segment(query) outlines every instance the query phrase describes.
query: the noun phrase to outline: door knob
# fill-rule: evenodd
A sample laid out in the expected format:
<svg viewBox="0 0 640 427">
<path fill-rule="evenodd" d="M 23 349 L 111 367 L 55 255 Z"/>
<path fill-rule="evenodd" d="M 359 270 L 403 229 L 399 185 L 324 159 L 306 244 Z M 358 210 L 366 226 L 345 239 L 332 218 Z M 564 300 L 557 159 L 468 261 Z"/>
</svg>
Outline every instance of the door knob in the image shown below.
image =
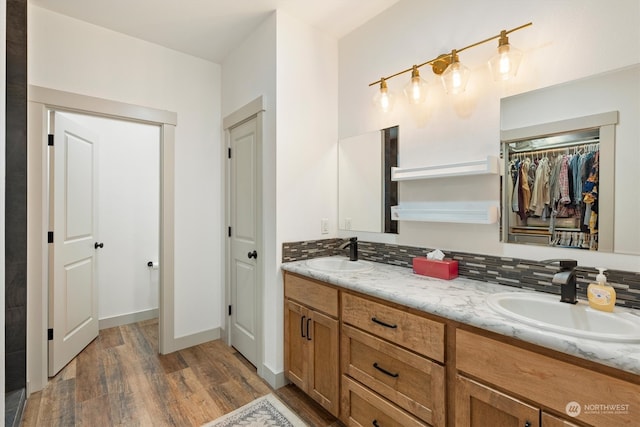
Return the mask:
<svg viewBox="0 0 640 427">
<path fill-rule="evenodd" d="M 257 259 L 257 252 L 258 251 L 254 250 L 253 251 L 248 253 L 248 258 L 250 259 L 252 258 Z"/>
<path fill-rule="evenodd" d="M 101 241 L 101 243 L 96 242 L 94 245 L 94 249 L 103 248 L 104 246 L 104 245 Z"/>
</svg>

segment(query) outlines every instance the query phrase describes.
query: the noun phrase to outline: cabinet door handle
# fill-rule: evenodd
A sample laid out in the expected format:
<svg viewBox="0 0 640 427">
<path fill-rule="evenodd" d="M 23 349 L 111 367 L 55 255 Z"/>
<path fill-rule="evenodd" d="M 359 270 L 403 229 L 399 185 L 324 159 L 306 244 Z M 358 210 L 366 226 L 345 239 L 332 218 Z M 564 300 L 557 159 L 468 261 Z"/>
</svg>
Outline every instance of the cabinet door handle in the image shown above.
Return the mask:
<svg viewBox="0 0 640 427">
<path fill-rule="evenodd" d="M 391 377 L 396 378 L 400 375 L 397 373 L 393 373 L 379 366 L 377 362 L 375 362 L 374 364 L 373 362 L 373 367 L 383 373 Z"/>
<path fill-rule="evenodd" d="M 309 318 L 307 320 L 306 328 L 307 336 L 307 340 L 310 341 L 312 340 L 310 333 L 310 323 L 312 320 L 313 319 Z"/>
<path fill-rule="evenodd" d="M 375 427 L 380 427 L 380 426 L 377 420 L 375 418 L 372 422 L 372 425 Z"/>
<path fill-rule="evenodd" d="M 375 317 L 370 318 L 373 322 L 385 327 L 394 329 L 398 327 L 397 326 L 396 324 L 390 324 L 379 320 Z"/>
<path fill-rule="evenodd" d="M 302 315 L 304 316 L 301 316 L 300 325 L 300 329 L 301 337 L 304 338 L 305 338 L 304 327 L 304 323 L 306 316 Z"/>
<path fill-rule="evenodd" d="M 524 427 L 531 427 L 531 423 L 528 421 L 526 421 L 524 425 Z"/>
</svg>

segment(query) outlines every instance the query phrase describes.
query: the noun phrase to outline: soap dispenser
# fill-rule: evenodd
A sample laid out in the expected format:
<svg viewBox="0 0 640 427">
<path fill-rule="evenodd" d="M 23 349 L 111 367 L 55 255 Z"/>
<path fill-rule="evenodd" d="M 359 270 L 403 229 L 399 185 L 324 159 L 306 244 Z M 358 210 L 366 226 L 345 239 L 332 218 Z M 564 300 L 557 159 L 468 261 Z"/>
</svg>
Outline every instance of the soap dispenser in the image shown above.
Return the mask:
<svg viewBox="0 0 640 427">
<path fill-rule="evenodd" d="M 612 312 L 614 308 L 616 299 L 616 293 L 614 288 L 607 284 L 607 280 L 604 274 L 605 268 L 597 268 L 600 271 L 596 278 L 597 283 L 592 283 L 588 286 L 587 293 L 590 307 L 602 311 Z"/>
</svg>

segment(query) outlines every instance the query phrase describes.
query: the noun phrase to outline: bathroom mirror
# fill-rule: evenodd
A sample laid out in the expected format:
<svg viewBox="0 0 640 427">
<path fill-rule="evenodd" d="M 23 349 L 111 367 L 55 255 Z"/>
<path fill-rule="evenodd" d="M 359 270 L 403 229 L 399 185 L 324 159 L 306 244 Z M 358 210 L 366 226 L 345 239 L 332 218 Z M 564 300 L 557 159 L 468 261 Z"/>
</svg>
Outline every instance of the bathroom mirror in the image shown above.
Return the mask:
<svg viewBox="0 0 640 427">
<path fill-rule="evenodd" d="M 636 65 L 621 69 L 501 99 L 501 153 L 503 161 L 501 240 L 507 243 L 550 246 L 593 251 L 640 254 L 640 227 L 635 219 L 640 208 L 640 198 L 628 196 L 634 193 L 632 175 L 640 158 L 638 118 L 640 114 L 640 66 Z M 547 170 L 549 181 L 538 180 L 543 170 Z M 537 192 L 544 187 L 550 199 L 540 198 L 545 192 Z M 528 189 L 523 194 L 522 182 Z"/>
<path fill-rule="evenodd" d="M 390 207 L 397 204 L 397 182 L 391 181 L 391 168 L 397 166 L 398 140 L 398 126 L 378 131 L 374 131 L 340 140 L 338 144 L 338 187 L 339 200 L 338 225 L 340 230 L 373 232 L 382 233 L 397 233 L 397 221 L 391 219 Z"/>
</svg>

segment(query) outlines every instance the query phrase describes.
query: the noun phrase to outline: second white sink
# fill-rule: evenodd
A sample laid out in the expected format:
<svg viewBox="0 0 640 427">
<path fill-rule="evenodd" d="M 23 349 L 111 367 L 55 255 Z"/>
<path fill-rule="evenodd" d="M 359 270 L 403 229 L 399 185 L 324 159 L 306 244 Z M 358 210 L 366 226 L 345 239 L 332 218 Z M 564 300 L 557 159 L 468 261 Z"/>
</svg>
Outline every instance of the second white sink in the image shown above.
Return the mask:
<svg viewBox="0 0 640 427">
<path fill-rule="evenodd" d="M 560 302 L 559 296 L 535 293 L 517 292 L 509 292 L 491 295 L 487 299 L 489 306 L 495 311 L 520 322 L 546 330 L 566 334 L 572 336 L 611 342 L 640 342 L 640 316 L 616 309 L 613 313 L 609 313 L 591 309 L 587 303 L 581 301 L 574 305 Z"/>
<path fill-rule="evenodd" d="M 317 258 L 306 261 L 307 266 L 312 269 L 324 272 L 340 273 L 349 272 L 351 273 L 372 270 L 374 267 L 373 263 L 361 260 L 355 261 L 351 261 L 347 258 L 343 257 L 325 257 L 323 258 Z"/>
</svg>

